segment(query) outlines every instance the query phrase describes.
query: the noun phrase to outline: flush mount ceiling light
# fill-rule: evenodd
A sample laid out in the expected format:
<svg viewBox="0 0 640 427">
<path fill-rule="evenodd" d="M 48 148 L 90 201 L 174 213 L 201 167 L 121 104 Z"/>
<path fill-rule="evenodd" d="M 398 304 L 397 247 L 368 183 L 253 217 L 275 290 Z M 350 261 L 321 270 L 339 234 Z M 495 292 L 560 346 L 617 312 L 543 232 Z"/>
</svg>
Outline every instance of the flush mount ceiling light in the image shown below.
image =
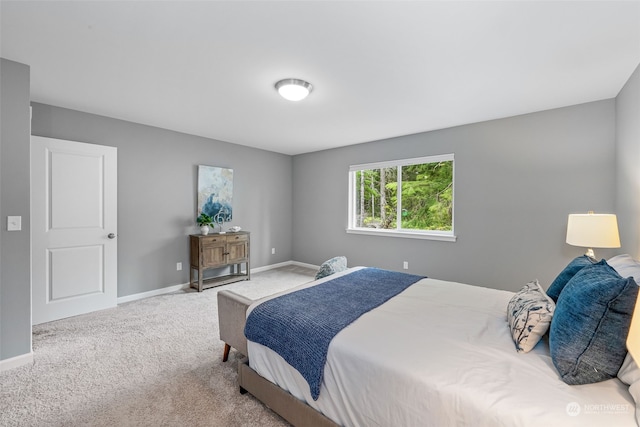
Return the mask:
<svg viewBox="0 0 640 427">
<path fill-rule="evenodd" d="M 305 81 L 300 79 L 289 78 L 278 81 L 275 85 L 276 89 L 282 97 L 288 100 L 293 101 L 299 101 L 307 97 L 314 87 L 309 83 Z"/>
</svg>

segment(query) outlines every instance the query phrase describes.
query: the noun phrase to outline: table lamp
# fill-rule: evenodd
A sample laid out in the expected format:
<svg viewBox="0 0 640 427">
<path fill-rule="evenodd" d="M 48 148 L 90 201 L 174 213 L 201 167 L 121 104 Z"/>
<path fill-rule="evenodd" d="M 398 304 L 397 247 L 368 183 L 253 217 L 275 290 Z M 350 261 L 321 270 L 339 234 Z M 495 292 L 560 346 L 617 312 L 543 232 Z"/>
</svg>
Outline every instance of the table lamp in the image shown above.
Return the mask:
<svg viewBox="0 0 640 427">
<path fill-rule="evenodd" d="M 620 247 L 620 242 L 616 214 L 596 214 L 591 211 L 586 214 L 569 214 L 568 219 L 566 242 L 571 245 L 589 248 L 585 255 L 595 259 L 595 255 L 592 248 L 616 248 Z"/>
</svg>

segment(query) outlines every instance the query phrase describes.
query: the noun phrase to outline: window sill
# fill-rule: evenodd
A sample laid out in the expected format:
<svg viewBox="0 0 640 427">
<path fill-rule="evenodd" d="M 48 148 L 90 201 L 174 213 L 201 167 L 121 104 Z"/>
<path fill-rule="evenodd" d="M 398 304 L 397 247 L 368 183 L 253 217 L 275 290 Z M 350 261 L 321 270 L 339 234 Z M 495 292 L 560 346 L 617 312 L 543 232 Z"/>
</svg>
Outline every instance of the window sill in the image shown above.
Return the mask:
<svg viewBox="0 0 640 427">
<path fill-rule="evenodd" d="M 455 235 L 435 233 L 423 232 L 400 231 L 396 230 L 372 229 L 351 229 L 349 228 L 345 230 L 349 234 L 356 234 L 377 236 L 406 238 L 419 239 L 442 241 L 455 242 L 457 238 Z"/>
</svg>

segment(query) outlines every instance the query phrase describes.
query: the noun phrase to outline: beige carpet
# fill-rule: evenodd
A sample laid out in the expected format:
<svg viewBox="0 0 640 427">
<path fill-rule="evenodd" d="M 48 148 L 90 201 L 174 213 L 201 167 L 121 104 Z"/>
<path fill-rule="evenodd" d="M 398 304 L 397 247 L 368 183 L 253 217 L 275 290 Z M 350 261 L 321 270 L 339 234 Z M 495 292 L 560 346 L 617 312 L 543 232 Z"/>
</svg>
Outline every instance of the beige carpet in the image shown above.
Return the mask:
<svg viewBox="0 0 640 427">
<path fill-rule="evenodd" d="M 301 267 L 289 266 L 252 275 L 252 280 L 210 289 L 200 293 L 188 291 L 169 294 L 123 304 L 115 308 L 35 326 L 33 330 L 34 364 L 0 373 L 0 426 L 288 426 L 286 422 L 248 394 L 239 395 L 236 379 L 237 357 L 233 350 L 227 363 L 221 361 L 224 344 L 218 338 L 217 304 L 216 295 L 220 289 L 231 289 L 252 299 L 271 294 L 311 280 L 315 271 Z"/>
</svg>

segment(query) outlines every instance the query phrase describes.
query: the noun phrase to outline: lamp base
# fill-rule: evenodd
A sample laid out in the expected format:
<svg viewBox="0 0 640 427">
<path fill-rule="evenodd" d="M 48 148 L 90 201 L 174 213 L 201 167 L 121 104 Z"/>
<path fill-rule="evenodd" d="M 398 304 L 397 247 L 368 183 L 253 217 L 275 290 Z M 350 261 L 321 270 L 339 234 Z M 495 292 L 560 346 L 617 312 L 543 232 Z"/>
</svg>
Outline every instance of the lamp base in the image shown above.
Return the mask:
<svg viewBox="0 0 640 427">
<path fill-rule="evenodd" d="M 595 259 L 595 254 L 592 248 L 588 248 L 588 249 L 584 255 L 593 259 Z"/>
</svg>

